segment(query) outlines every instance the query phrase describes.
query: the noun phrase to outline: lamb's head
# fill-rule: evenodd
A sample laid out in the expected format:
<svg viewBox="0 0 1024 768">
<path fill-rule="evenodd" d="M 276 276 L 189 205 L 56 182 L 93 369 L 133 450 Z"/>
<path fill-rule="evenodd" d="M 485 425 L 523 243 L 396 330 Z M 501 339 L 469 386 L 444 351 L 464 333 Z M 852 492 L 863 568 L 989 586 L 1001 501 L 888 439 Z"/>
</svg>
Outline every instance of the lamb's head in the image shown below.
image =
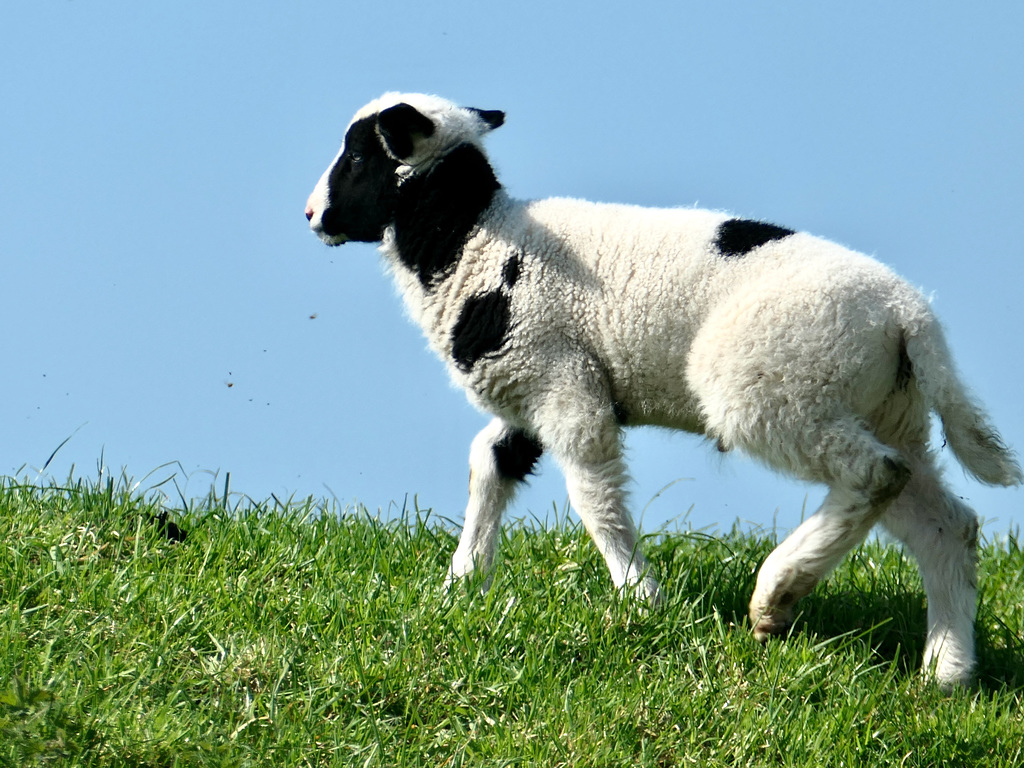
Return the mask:
<svg viewBox="0 0 1024 768">
<path fill-rule="evenodd" d="M 503 112 L 460 107 L 440 98 L 426 95 L 389 93 L 370 103 L 357 112 L 347 130 L 341 150 L 322 176 L 308 200 L 305 213 L 311 229 L 328 245 L 339 245 L 347 241 L 378 242 L 393 219 L 400 185 L 410 177 L 425 174 L 454 148 L 467 143 L 479 145 L 484 135 L 504 122 Z"/>
</svg>

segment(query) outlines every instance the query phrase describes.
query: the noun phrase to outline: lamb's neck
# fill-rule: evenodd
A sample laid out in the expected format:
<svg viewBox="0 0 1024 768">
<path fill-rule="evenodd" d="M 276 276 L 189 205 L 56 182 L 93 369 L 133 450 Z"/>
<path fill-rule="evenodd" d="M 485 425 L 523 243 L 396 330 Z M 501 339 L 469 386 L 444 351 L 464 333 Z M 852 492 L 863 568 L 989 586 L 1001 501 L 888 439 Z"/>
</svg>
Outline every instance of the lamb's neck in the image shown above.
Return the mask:
<svg viewBox="0 0 1024 768">
<path fill-rule="evenodd" d="M 385 242 L 385 252 L 416 276 L 424 289 L 429 290 L 453 271 L 467 240 L 479 224 L 501 186 L 482 151 L 472 144 L 464 144 L 451 151 L 442 161 L 422 176 L 411 176 L 400 185 L 394 223 Z"/>
</svg>

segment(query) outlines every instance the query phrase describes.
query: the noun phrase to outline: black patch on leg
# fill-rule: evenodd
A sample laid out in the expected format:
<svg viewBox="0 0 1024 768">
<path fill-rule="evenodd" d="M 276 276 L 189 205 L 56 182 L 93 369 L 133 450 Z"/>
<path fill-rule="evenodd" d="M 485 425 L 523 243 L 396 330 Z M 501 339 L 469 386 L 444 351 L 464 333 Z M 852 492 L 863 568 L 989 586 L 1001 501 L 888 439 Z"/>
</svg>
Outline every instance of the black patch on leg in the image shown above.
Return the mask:
<svg viewBox="0 0 1024 768">
<path fill-rule="evenodd" d="M 500 439 L 493 444 L 492 449 L 499 474 L 506 478 L 523 481 L 527 475 L 532 474 L 537 461 L 543 453 L 543 449 L 540 443 L 520 429 L 514 429 L 504 433 Z"/>
<path fill-rule="evenodd" d="M 468 144 L 458 146 L 423 175 L 414 175 L 399 185 L 397 193 L 398 199 L 395 212 L 395 243 L 402 263 L 417 275 L 422 285 L 427 288 L 446 277 L 457 262 L 468 238 L 500 187 L 493 171 L 480 149 Z"/>
<path fill-rule="evenodd" d="M 728 220 L 719 225 L 714 243 L 715 247 L 723 257 L 740 257 L 769 242 L 782 239 L 795 233 L 792 230 L 765 222 L 737 218 Z"/>
<path fill-rule="evenodd" d="M 901 457 L 897 460 L 887 456 L 881 461 L 881 466 L 872 473 L 872 483 L 868 490 L 870 502 L 874 507 L 897 497 L 909 481 L 912 473 L 909 464 Z"/>
<path fill-rule="evenodd" d="M 468 371 L 483 357 L 497 352 L 504 344 L 510 328 L 510 298 L 500 290 L 487 293 L 471 297 L 463 304 L 458 318 L 452 330 L 452 358 L 461 370 Z"/>
</svg>

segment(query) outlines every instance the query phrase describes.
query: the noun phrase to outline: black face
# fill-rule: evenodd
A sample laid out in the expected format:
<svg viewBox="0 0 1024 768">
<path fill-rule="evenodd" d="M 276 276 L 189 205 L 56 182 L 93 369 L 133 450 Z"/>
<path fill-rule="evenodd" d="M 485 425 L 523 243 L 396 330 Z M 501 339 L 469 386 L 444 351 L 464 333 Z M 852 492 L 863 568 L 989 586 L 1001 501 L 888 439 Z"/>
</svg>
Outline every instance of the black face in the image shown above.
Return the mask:
<svg viewBox="0 0 1024 768">
<path fill-rule="evenodd" d="M 387 155 L 376 132 L 374 118 L 366 118 L 353 124 L 345 137 L 344 150 L 329 174 L 327 206 L 322 215 L 322 227 L 325 234 L 332 237 L 343 235 L 350 240 L 365 242 L 378 242 L 382 240 L 385 227 L 393 221 L 397 189 L 396 169 L 399 163 Z"/>
</svg>

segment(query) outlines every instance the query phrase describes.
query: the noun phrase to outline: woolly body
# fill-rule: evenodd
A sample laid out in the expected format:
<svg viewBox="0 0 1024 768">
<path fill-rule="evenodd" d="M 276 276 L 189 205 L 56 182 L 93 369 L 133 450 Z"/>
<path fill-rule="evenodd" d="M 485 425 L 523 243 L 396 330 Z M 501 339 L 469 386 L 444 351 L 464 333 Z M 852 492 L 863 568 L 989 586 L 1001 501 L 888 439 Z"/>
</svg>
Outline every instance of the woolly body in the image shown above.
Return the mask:
<svg viewBox="0 0 1024 768">
<path fill-rule="evenodd" d="M 501 188 L 482 149 L 482 136 L 503 123 L 503 113 L 460 108 L 435 96 L 388 94 L 356 113 L 341 151 L 306 204 L 311 229 L 333 246 L 351 239 L 376 240 L 415 321 L 474 403 L 495 417 L 470 446 L 470 502 L 448 581 L 491 567 L 502 513 L 542 450 L 551 452 L 565 472 L 571 501 L 607 561 L 613 580 L 655 603 L 661 598 L 626 508 L 620 426 L 651 424 L 707 435 L 724 448 L 740 448 L 772 467 L 831 488 L 825 504 L 765 560 L 750 607 L 751 624 L 759 637 L 785 633 L 793 620 L 794 605 L 880 520 L 917 555 L 929 596 L 929 634 L 924 663 L 944 685 L 966 682 L 973 664 L 974 552 L 977 523 L 973 512 L 943 487 L 927 445 L 931 409 L 941 414 L 950 445 L 966 468 L 984 482 L 1007 485 L 1022 482 L 1020 466 L 959 382 L 932 308 L 919 292 L 877 261 L 811 235 L 705 210 L 644 208 L 562 199 L 515 201 Z"/>
<path fill-rule="evenodd" d="M 717 228 L 730 217 L 702 210 L 660 210 L 555 199 L 521 204 L 500 193 L 478 232 L 469 239 L 453 274 L 428 292 L 385 244 L 384 249 L 413 318 L 424 330 L 433 350 L 446 362 L 453 380 L 468 390 L 480 407 L 534 433 L 539 394 L 578 376 L 582 359 L 606 385 L 610 401 L 623 409 L 627 425 L 649 424 L 708 434 L 731 444 L 753 429 L 734 421 L 734 397 L 755 397 L 774 385 L 801 389 L 798 402 L 825 402 L 831 410 L 842 402 L 867 419 L 888 394 L 898 366 L 901 329 L 894 302 L 920 319 L 930 317 L 927 304 L 881 264 L 802 233 L 762 246 L 741 259 L 725 259 L 713 249 Z M 516 326 L 487 357 L 486 364 L 462 369 L 452 355 L 459 313 L 466 297 L 506 294 Z M 502 275 L 511 259 L 520 263 L 516 282 L 510 287 Z M 847 300 L 835 306 L 822 300 L 826 294 L 842 294 Z M 820 339 L 845 340 L 823 351 Z"/>
</svg>

